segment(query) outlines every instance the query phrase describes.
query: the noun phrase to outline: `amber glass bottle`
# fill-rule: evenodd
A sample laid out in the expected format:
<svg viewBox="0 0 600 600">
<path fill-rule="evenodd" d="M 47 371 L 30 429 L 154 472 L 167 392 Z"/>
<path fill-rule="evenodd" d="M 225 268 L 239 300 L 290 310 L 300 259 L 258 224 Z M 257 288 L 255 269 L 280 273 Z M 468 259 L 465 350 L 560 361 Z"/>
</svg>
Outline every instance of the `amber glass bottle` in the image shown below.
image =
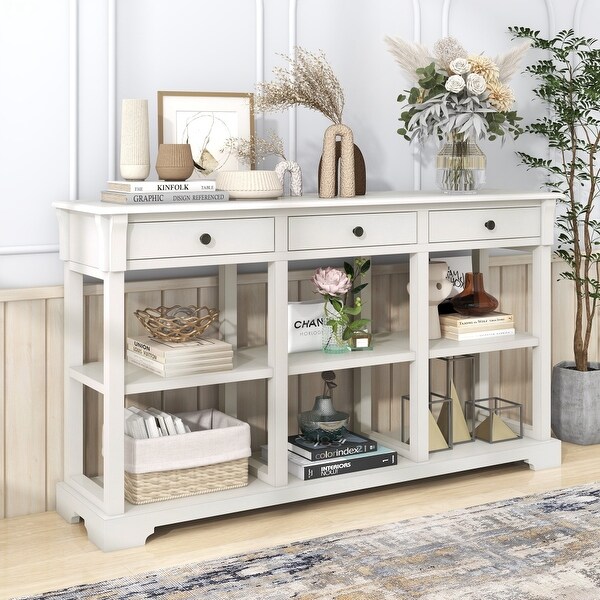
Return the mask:
<svg viewBox="0 0 600 600">
<path fill-rule="evenodd" d="M 452 298 L 452 305 L 455 311 L 462 315 L 471 316 L 479 316 L 493 312 L 498 307 L 498 300 L 484 290 L 483 277 L 482 273 L 466 273 L 464 290 Z"/>
</svg>

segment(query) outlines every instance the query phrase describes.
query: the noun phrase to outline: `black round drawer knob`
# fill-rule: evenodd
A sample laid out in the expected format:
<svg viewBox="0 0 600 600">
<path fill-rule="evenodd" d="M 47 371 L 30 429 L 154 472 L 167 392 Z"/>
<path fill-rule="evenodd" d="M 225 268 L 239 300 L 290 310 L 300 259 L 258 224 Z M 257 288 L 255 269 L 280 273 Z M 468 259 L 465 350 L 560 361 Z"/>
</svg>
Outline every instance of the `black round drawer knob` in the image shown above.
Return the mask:
<svg viewBox="0 0 600 600">
<path fill-rule="evenodd" d="M 202 244 L 204 245 L 208 245 L 211 243 L 212 239 L 211 235 L 207 233 L 205 233 L 201 235 L 199 239 Z"/>
<path fill-rule="evenodd" d="M 495 229 L 496 225 L 494 221 L 492 220 L 490 220 L 486 222 L 484 224 L 487 229 L 491 231 Z"/>
<path fill-rule="evenodd" d="M 357 226 L 352 230 L 354 235 L 357 237 L 361 237 L 364 235 L 364 231 L 363 227 L 359 226 Z"/>
</svg>

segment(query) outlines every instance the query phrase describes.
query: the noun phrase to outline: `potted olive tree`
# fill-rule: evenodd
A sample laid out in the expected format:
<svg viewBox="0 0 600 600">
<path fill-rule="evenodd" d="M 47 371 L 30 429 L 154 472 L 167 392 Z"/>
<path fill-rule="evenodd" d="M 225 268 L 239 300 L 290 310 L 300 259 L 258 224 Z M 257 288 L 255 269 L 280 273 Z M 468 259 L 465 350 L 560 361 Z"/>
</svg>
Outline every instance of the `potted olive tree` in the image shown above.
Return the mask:
<svg viewBox="0 0 600 600">
<path fill-rule="evenodd" d="M 596 40 L 575 35 L 574 30 L 563 30 L 551 39 L 541 38 L 538 31 L 513 26 L 510 30 L 514 37 L 529 39 L 532 47 L 544 51 L 542 57 L 526 69 L 538 82 L 534 93 L 549 109 L 549 113 L 524 128 L 526 132 L 546 138 L 550 151 L 549 157 L 542 158 L 519 152 L 521 160 L 528 168 L 541 169 L 547 174 L 546 187 L 562 194 L 557 213 L 558 245 L 555 253 L 564 262 L 565 268 L 560 277 L 573 283 L 576 300 L 573 345 L 573 361 L 564 361 L 554 366 L 552 376 L 552 425 L 555 435 L 562 440 L 582 444 L 600 443 L 600 364 L 589 360 L 590 344 L 594 338 L 593 327 L 600 296 L 600 224 L 595 202 L 600 192 L 600 64 L 600 50 L 595 47 Z"/>
</svg>

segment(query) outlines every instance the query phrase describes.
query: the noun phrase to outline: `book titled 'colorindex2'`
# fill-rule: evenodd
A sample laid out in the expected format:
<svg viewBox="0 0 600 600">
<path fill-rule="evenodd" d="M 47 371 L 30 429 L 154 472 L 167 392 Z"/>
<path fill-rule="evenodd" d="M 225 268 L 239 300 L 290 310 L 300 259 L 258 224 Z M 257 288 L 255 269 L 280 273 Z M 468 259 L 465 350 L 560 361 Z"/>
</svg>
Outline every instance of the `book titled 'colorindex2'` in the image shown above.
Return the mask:
<svg viewBox="0 0 600 600">
<path fill-rule="evenodd" d="M 296 435 L 288 436 L 288 449 L 304 458 L 313 461 L 340 458 L 344 458 L 374 451 L 378 447 L 377 442 L 355 433 L 348 431 L 341 442 L 327 444 L 315 443 Z"/>
</svg>

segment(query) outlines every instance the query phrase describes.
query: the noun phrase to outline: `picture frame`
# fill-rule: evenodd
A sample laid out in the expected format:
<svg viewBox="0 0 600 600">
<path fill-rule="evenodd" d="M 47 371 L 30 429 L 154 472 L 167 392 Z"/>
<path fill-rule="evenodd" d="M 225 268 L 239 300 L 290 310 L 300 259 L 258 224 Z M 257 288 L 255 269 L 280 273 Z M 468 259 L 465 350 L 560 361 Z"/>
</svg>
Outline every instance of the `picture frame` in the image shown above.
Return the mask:
<svg viewBox="0 0 600 600">
<path fill-rule="evenodd" d="M 240 161 L 232 150 L 223 148 L 225 142 L 229 137 L 249 139 L 254 135 L 254 93 L 238 92 L 208 92 L 158 91 L 158 144 L 190 143 L 195 167 L 191 179 L 215 178 L 216 171 L 247 170 L 254 167 Z"/>
</svg>

